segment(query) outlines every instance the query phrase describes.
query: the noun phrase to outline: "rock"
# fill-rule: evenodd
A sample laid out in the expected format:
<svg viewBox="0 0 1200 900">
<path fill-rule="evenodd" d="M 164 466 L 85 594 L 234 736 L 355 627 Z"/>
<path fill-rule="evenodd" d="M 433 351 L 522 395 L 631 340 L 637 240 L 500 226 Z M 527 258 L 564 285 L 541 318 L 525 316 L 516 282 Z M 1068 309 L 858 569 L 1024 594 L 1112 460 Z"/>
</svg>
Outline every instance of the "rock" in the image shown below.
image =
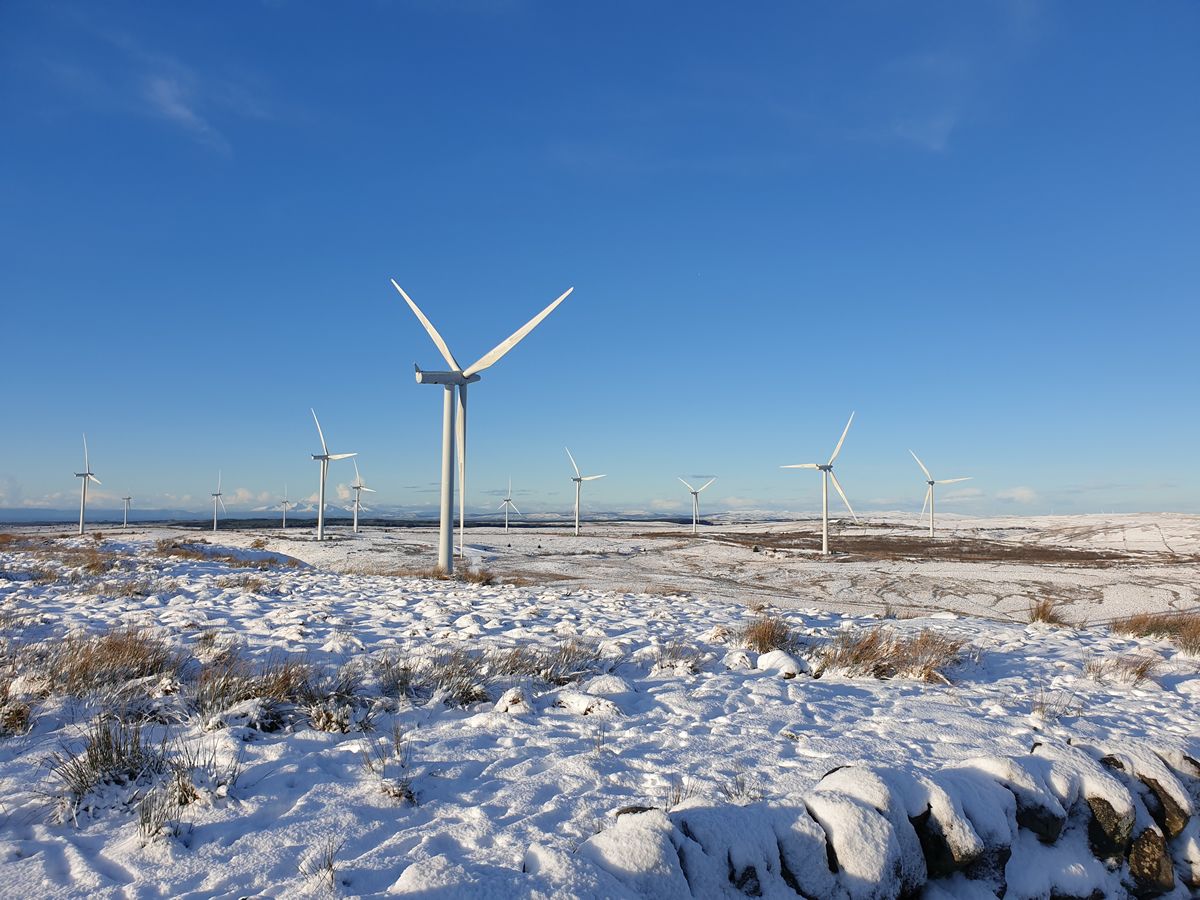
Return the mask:
<svg viewBox="0 0 1200 900">
<path fill-rule="evenodd" d="M 1024 759 L 1019 760 L 997 757 L 980 757 L 968 761 L 963 765 L 990 775 L 1001 785 L 1011 792 L 1016 802 L 1016 821 L 1018 825 L 1031 831 L 1043 842 L 1052 843 L 1061 833 L 1066 821 L 1066 812 L 1059 801 L 1048 789 L 1037 773 L 1031 770 Z"/>
<path fill-rule="evenodd" d="M 789 891 L 782 875 L 778 841 L 770 822 L 770 808 L 762 802 L 746 806 L 718 805 L 696 798 L 680 804 L 668 814 L 682 839 L 676 842 L 681 865 L 695 896 L 721 896 L 726 885 L 747 896 L 779 896 Z"/>
<path fill-rule="evenodd" d="M 1193 818 L 1178 837 L 1172 843 L 1172 854 L 1176 869 L 1181 881 L 1194 892 L 1200 892 L 1200 819 Z"/>
<path fill-rule="evenodd" d="M 1011 846 L 1017 834 L 1016 799 L 1011 791 L 1000 784 L 988 773 L 977 769 L 953 767 L 928 773 L 928 779 L 942 789 L 963 812 L 975 833 L 983 843 L 984 851 L 977 859 L 967 864 L 964 873 L 970 879 L 988 884 L 996 896 L 1004 896 L 1007 889 L 1007 865 L 1012 853 Z"/>
<path fill-rule="evenodd" d="M 780 861 L 780 875 L 786 885 L 802 897 L 836 900 L 847 897 L 846 890 L 839 885 L 835 869 L 830 866 L 831 859 L 824 831 L 805 808 L 770 808 L 770 819 L 776 838 Z"/>
<path fill-rule="evenodd" d="M 1172 863 L 1162 832 L 1156 825 L 1151 825 L 1140 832 L 1134 839 L 1129 849 L 1128 860 L 1130 873 L 1134 880 L 1134 895 L 1138 897 L 1157 897 L 1174 889 L 1174 875 Z"/>
<path fill-rule="evenodd" d="M 808 674 L 810 670 L 808 664 L 782 650 L 773 650 L 758 656 L 755 668 L 762 671 L 767 671 L 780 675 L 787 680 L 801 674 Z"/>
<path fill-rule="evenodd" d="M 805 803 L 810 813 L 825 832 L 831 861 L 837 868 L 838 882 L 854 900 L 894 900 L 900 896 L 902 877 L 901 851 L 896 835 L 889 821 L 872 807 L 855 798 L 837 792 L 817 789 L 805 796 Z"/>
<path fill-rule="evenodd" d="M 1104 745 L 1100 748 L 1089 748 L 1107 768 L 1135 777 L 1148 791 L 1147 807 L 1167 838 L 1173 838 L 1180 834 L 1195 811 L 1191 796 L 1168 764 L 1162 757 L 1147 746 L 1130 741 L 1121 741 Z"/>
<path fill-rule="evenodd" d="M 512 687 L 505 691 L 495 705 L 494 711 L 514 715 L 527 715 L 534 713 L 534 708 L 527 698 L 524 691 L 519 687 Z"/>
<path fill-rule="evenodd" d="M 593 696 L 575 691 L 563 690 L 557 696 L 554 705 L 576 714 L 583 715 L 618 716 L 622 715 L 621 711 L 614 702 L 606 698 Z"/>
<path fill-rule="evenodd" d="M 1089 809 L 1088 836 L 1092 852 L 1099 858 L 1123 857 L 1129 845 L 1135 818 L 1133 797 L 1123 782 L 1091 755 L 1072 745 L 1048 740 L 1037 743 L 1031 752 L 1033 756 L 1045 760 L 1049 768 L 1041 773 L 1044 781 L 1068 812 L 1080 797 Z"/>
<path fill-rule="evenodd" d="M 665 814 L 658 809 L 621 816 L 614 826 L 590 838 L 579 847 L 577 855 L 598 865 L 639 897 L 669 900 L 691 900 L 692 894 L 680 863 L 680 855 L 674 843 L 682 838 Z"/>
<path fill-rule="evenodd" d="M 736 671 L 752 670 L 754 667 L 746 650 L 735 649 L 726 653 L 722 660 L 723 665 L 728 669 Z"/>
<path fill-rule="evenodd" d="M 625 679 L 615 675 L 607 674 L 597 676 L 588 681 L 582 688 L 584 693 L 595 696 L 608 696 L 619 695 L 633 692 L 634 688 Z"/>
<path fill-rule="evenodd" d="M 1091 813 L 1088 825 L 1088 840 L 1093 853 L 1100 858 L 1122 857 L 1129 846 L 1133 823 L 1132 817 L 1119 814 L 1108 801 L 1099 797 L 1088 797 L 1086 801 Z"/>
</svg>

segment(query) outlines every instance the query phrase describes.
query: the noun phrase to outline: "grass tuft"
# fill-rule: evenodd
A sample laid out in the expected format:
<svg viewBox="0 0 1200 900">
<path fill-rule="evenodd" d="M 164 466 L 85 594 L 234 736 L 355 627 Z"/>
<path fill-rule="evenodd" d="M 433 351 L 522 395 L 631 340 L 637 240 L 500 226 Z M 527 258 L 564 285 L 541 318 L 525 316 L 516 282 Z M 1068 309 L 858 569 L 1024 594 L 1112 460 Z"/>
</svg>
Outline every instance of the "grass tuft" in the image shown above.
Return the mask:
<svg viewBox="0 0 1200 900">
<path fill-rule="evenodd" d="M 743 626 L 736 634 L 736 638 L 744 647 L 760 654 L 776 650 L 793 651 L 797 645 L 797 640 L 787 622 L 781 618 L 768 615 L 762 615 Z"/>
<path fill-rule="evenodd" d="M 1200 655 L 1200 610 L 1177 613 L 1140 613 L 1117 621 L 1112 624 L 1113 631 L 1138 636 L 1152 636 L 1170 639 L 1182 650 L 1192 655 Z"/>
<path fill-rule="evenodd" d="M 1040 623 L 1055 626 L 1064 626 L 1068 624 L 1067 620 L 1057 611 L 1055 601 L 1049 597 L 1030 601 L 1029 610 L 1029 622 L 1034 623 Z"/>
<path fill-rule="evenodd" d="M 842 633 L 821 651 L 817 663 L 817 675 L 832 670 L 851 677 L 894 678 L 913 678 L 929 682 L 950 683 L 943 672 L 961 659 L 965 642 L 926 628 L 907 636 L 898 635 L 881 627 Z"/>
</svg>

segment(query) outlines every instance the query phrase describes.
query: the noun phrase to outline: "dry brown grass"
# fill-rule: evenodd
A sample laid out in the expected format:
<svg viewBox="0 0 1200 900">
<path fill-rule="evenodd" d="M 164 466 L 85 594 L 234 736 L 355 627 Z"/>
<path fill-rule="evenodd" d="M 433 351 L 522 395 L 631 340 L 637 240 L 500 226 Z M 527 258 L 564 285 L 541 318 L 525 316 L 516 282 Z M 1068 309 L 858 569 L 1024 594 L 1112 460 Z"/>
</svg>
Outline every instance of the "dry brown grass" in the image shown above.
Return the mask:
<svg viewBox="0 0 1200 900">
<path fill-rule="evenodd" d="M 251 542 L 250 547 L 257 550 L 263 550 L 267 548 L 268 544 L 267 538 L 259 537 Z"/>
<path fill-rule="evenodd" d="M 1139 636 L 1151 636 L 1167 638 L 1171 640 L 1184 651 L 1193 655 L 1200 655 L 1200 610 L 1177 613 L 1141 613 L 1116 621 L 1112 625 L 1113 630 L 1121 633 Z"/>
<path fill-rule="evenodd" d="M 1064 626 L 1068 624 L 1066 619 L 1057 611 L 1055 601 L 1049 597 L 1030 601 L 1029 610 L 1029 622 L 1034 623 L 1040 623 L 1055 626 Z"/>
<path fill-rule="evenodd" d="M 148 776 L 162 772 L 166 766 L 164 746 L 151 744 L 144 740 L 140 723 L 128 724 L 118 719 L 99 717 L 91 724 L 85 746 L 78 752 L 66 750 L 53 754 L 50 760 L 50 774 L 59 783 L 63 805 L 61 810 L 63 817 L 72 816 L 85 796 L 95 788 L 105 784 L 128 785 L 136 783 Z"/>
<path fill-rule="evenodd" d="M 50 693 L 81 696 L 94 692 L 119 688 L 131 680 L 151 676 L 177 675 L 188 657 L 166 641 L 143 629 L 124 627 L 93 636 L 71 635 L 51 643 L 31 647 L 26 655 L 38 661 L 45 675 Z"/>
<path fill-rule="evenodd" d="M 749 622 L 735 633 L 736 640 L 746 648 L 760 654 L 775 650 L 793 651 L 797 644 L 797 640 L 787 622 L 781 618 L 764 615 Z"/>
<path fill-rule="evenodd" d="M 233 553 L 223 552 L 213 549 L 205 549 L 206 540 L 200 538 L 187 541 L 161 539 L 157 541 L 151 554 L 160 557 L 197 561 L 220 562 L 235 568 L 248 568 L 260 570 L 269 570 L 276 567 L 294 567 L 300 564 L 298 560 L 278 555 L 272 557 L 257 559 L 248 559 Z"/>
<path fill-rule="evenodd" d="M 893 678 L 914 678 L 929 682 L 950 683 L 943 672 L 961 659 L 965 642 L 930 629 L 923 629 L 911 635 L 899 635 L 881 627 L 857 630 L 839 635 L 823 649 L 817 661 L 816 675 L 832 670 L 852 677 Z"/>
<path fill-rule="evenodd" d="M 492 676 L 535 677 L 553 685 L 565 685 L 594 672 L 601 660 L 598 648 L 592 644 L 569 638 L 556 645 L 545 647 L 518 647 L 507 650 L 494 651 L 488 654 L 487 669 Z"/>
<path fill-rule="evenodd" d="M 223 656 L 200 670 L 193 687 L 192 702 L 197 712 L 206 717 L 219 715 L 239 703 L 249 700 L 262 700 L 273 708 L 313 702 L 318 696 L 314 688 L 317 678 L 314 668 L 305 659 L 278 655 L 270 657 L 263 664 L 255 664 L 232 653 Z"/>
<path fill-rule="evenodd" d="M 1153 678 L 1161 661 L 1152 656 L 1136 654 L 1128 654 L 1104 659 L 1089 659 L 1083 669 L 1087 676 L 1098 681 L 1114 681 L 1136 687 Z"/>
</svg>

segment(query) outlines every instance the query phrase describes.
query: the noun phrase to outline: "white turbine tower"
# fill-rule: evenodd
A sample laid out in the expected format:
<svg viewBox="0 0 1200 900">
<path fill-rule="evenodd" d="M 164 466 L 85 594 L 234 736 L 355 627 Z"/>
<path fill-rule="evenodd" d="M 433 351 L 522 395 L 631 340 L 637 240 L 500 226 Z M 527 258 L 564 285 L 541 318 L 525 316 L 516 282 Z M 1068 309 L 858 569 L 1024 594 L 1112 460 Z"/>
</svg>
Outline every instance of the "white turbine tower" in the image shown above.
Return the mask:
<svg viewBox="0 0 1200 900">
<path fill-rule="evenodd" d="M 329 461 L 354 457 L 357 453 L 330 454 L 318 419 L 314 409 L 310 408 L 318 431 L 323 450 L 322 454 L 312 454 L 312 459 L 320 462 L 320 472 L 317 532 L 316 538 L 319 542 L 324 539 L 324 519 L 326 484 Z"/>
<path fill-rule="evenodd" d="M 822 554 L 828 555 L 829 551 L 828 540 L 828 486 L 830 479 L 845 505 L 857 524 L 858 520 L 844 492 L 833 471 L 833 464 L 840 452 L 854 416 L 853 411 L 829 460 L 826 464 L 807 463 L 781 466 L 784 468 L 797 468 L 816 469 L 822 471 Z"/>
<path fill-rule="evenodd" d="M 580 504 L 581 484 L 585 481 L 595 480 L 607 476 L 599 475 L 582 476 L 578 467 L 568 448 L 564 448 L 566 451 L 576 474 L 572 479 L 575 484 L 575 505 L 574 509 L 575 525 L 575 534 L 577 537 L 580 533 Z"/>
<path fill-rule="evenodd" d="M 499 507 L 505 511 L 505 533 L 509 533 L 509 507 L 519 515 L 523 515 L 512 500 L 512 495 L 511 478 L 509 478 L 508 485 L 508 490 L 506 496 Z"/>
<path fill-rule="evenodd" d="M 698 497 L 700 493 L 714 482 L 716 478 L 712 478 L 698 489 L 694 488 L 680 476 L 679 479 L 685 486 L 692 496 L 692 534 L 698 534 L 699 508 L 699 501 Z"/>
<path fill-rule="evenodd" d="M 218 523 L 218 503 L 220 506 L 221 511 L 227 514 L 227 510 L 223 502 L 221 488 L 221 472 L 219 469 L 218 478 L 218 483 L 216 492 L 212 493 L 213 503 L 213 532 L 217 531 Z"/>
<path fill-rule="evenodd" d="M 90 481 L 100 485 L 101 483 L 91 470 L 90 465 L 86 437 L 86 433 L 83 436 L 83 442 L 85 454 L 85 461 L 84 472 L 80 473 L 76 473 L 76 477 L 81 478 L 81 503 L 80 508 L 79 531 L 80 536 L 84 534 L 86 502 L 88 482 Z"/>
<path fill-rule="evenodd" d="M 288 500 L 287 494 L 288 494 L 286 482 L 285 487 L 284 496 L 281 500 L 282 520 L 281 529 L 286 529 L 286 514 L 289 508 L 296 505 Z"/>
<path fill-rule="evenodd" d="M 361 491 L 372 492 L 376 491 L 366 486 L 362 479 L 358 469 L 356 461 L 352 461 L 354 465 L 356 478 L 354 483 L 350 487 L 354 491 L 353 510 L 353 533 L 359 533 L 358 520 L 360 509 L 366 509 L 361 505 Z"/>
<path fill-rule="evenodd" d="M 128 514 L 132 498 L 131 496 L 126 496 L 120 499 L 122 499 L 124 505 L 123 522 L 122 528 L 127 530 L 128 518 Z"/>
<path fill-rule="evenodd" d="M 570 288 L 523 326 L 465 370 L 460 367 L 445 341 L 430 321 L 393 278 L 392 283 L 422 324 L 449 367 L 450 371 L 423 371 L 415 365 L 417 383 L 442 385 L 444 389 L 443 414 L 438 568 L 447 575 L 453 571 L 453 525 L 454 459 L 456 446 L 459 468 L 460 556 L 465 538 L 465 502 L 467 385 L 480 380 L 479 373 L 496 363 L 522 340 L 572 292 Z"/>
<path fill-rule="evenodd" d="M 971 480 L 970 476 L 939 480 L 934 480 L 928 469 L 910 448 L 910 453 L 926 476 L 927 489 L 921 512 L 923 516 L 927 504 L 929 511 L 929 537 L 934 537 L 934 486 L 954 483 Z"/>
</svg>

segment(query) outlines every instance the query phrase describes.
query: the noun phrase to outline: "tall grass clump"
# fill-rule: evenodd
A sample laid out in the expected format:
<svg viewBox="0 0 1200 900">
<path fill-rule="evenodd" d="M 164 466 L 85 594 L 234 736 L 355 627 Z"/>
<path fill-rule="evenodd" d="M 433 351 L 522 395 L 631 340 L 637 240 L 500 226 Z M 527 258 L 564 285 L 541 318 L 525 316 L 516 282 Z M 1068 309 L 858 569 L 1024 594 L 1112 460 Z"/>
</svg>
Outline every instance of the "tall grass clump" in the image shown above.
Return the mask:
<svg viewBox="0 0 1200 900">
<path fill-rule="evenodd" d="M 796 648 L 797 640 L 787 622 L 781 618 L 763 614 L 749 622 L 736 632 L 735 637 L 740 644 L 748 649 L 760 654 L 776 650 L 792 651 Z"/>
<path fill-rule="evenodd" d="M 113 629 L 99 635 L 71 635 L 36 649 L 33 654 L 44 657 L 41 661 L 51 692 L 76 696 L 82 696 L 99 691 L 113 691 L 132 680 L 154 676 L 177 676 L 187 660 L 187 656 L 165 640 L 144 629 L 132 628 Z"/>
<path fill-rule="evenodd" d="M 1034 623 L 1040 623 L 1055 626 L 1063 626 L 1068 624 L 1066 619 L 1057 611 L 1055 601 L 1050 598 L 1041 598 L 1030 602 L 1029 609 L 1029 622 Z"/>
<path fill-rule="evenodd" d="M 911 635 L 899 635 L 880 627 L 841 633 L 820 652 L 817 662 L 816 675 L 832 671 L 852 677 L 868 677 L 880 679 L 913 678 L 929 682 L 950 683 L 944 672 L 961 659 L 965 642 L 930 629 L 923 629 Z"/>
<path fill-rule="evenodd" d="M 50 774 L 60 785 L 63 814 L 73 816 L 87 795 L 97 788 L 106 785 L 128 786 L 163 772 L 166 767 L 165 744 L 151 744 L 143 738 L 141 722 L 128 723 L 118 718 L 99 716 L 90 725 L 85 744 L 80 751 L 61 750 L 50 757 Z"/>
<path fill-rule="evenodd" d="M 1185 612 L 1140 613 L 1115 621 L 1112 625 L 1113 631 L 1136 636 L 1150 636 L 1170 639 L 1182 650 L 1191 655 L 1200 655 L 1200 611 Z"/>
</svg>

